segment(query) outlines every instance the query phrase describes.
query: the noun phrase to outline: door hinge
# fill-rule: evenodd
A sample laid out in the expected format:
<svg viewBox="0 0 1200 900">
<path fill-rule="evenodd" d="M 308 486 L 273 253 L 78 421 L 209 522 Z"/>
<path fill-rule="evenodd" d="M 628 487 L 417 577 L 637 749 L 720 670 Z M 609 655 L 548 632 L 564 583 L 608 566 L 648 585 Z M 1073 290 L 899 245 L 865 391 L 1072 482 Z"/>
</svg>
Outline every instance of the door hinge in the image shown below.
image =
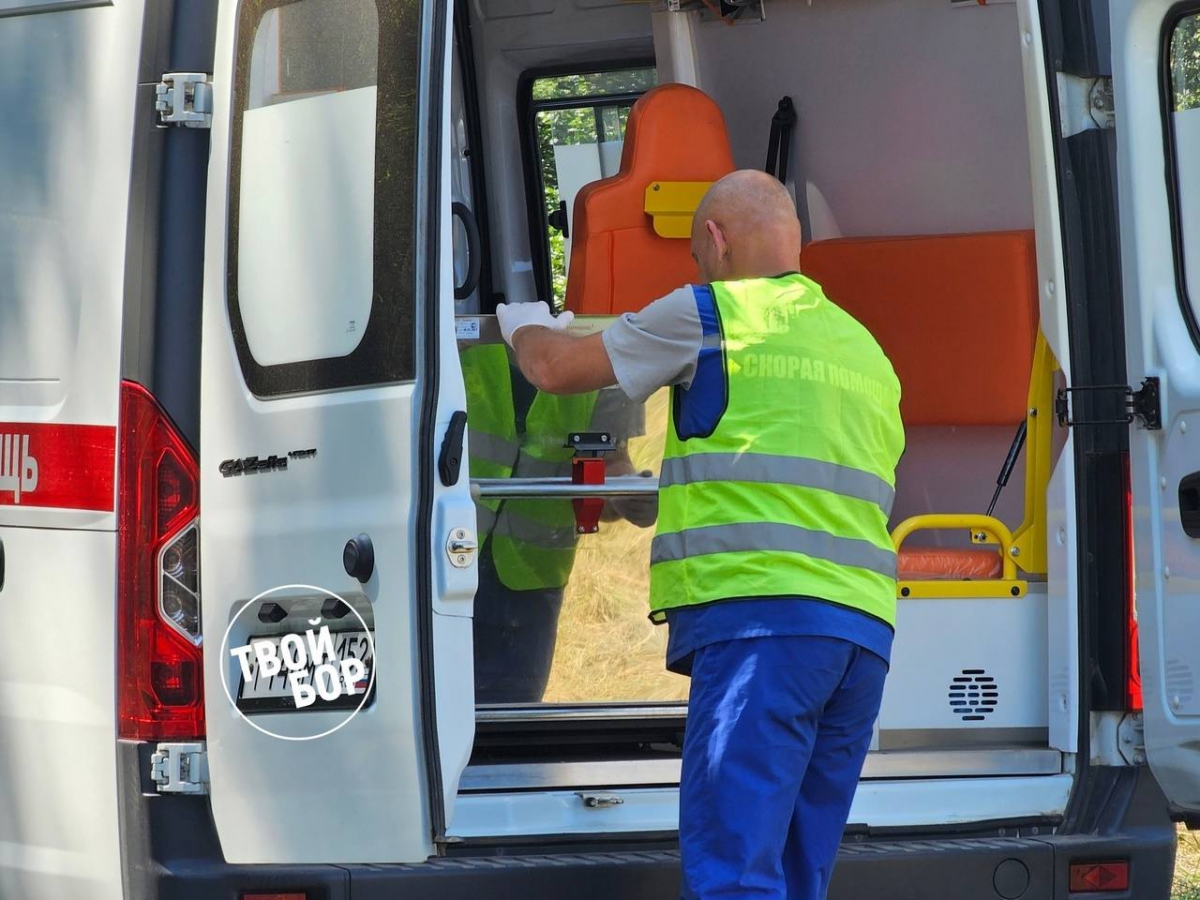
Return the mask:
<svg viewBox="0 0 1200 900">
<path fill-rule="evenodd" d="M 1108 77 L 1082 77 L 1059 72 L 1057 75 L 1061 136 L 1067 138 L 1088 130 L 1109 130 L 1115 128 L 1115 115 L 1112 79 Z"/>
<path fill-rule="evenodd" d="M 160 793 L 207 794 L 209 789 L 209 776 L 205 743 L 159 743 L 151 757 L 151 779 Z"/>
<path fill-rule="evenodd" d="M 160 127 L 176 126 L 180 127 L 206 129 L 211 128 L 213 96 L 209 75 L 203 73 L 186 72 L 164 74 L 155 91 L 155 107 L 159 114 Z"/>
<path fill-rule="evenodd" d="M 1125 717 L 1118 726 L 1119 750 L 1121 756 L 1128 765 L 1142 765 L 1146 763 L 1146 758 L 1144 740 L 1144 726 L 1142 714 L 1136 713 Z"/>
<path fill-rule="evenodd" d="M 1084 386 L 1058 389 L 1055 401 L 1055 409 L 1058 423 L 1063 426 L 1129 425 L 1137 418 L 1146 430 L 1161 430 L 1161 420 L 1160 382 L 1157 376 L 1144 379 L 1140 388 L 1135 391 L 1130 385 L 1110 385 Z M 1087 393 L 1093 396 L 1102 392 L 1124 399 L 1124 413 L 1114 418 L 1104 419 L 1090 419 L 1074 417 L 1072 405 L 1069 398 L 1072 393 Z"/>
</svg>

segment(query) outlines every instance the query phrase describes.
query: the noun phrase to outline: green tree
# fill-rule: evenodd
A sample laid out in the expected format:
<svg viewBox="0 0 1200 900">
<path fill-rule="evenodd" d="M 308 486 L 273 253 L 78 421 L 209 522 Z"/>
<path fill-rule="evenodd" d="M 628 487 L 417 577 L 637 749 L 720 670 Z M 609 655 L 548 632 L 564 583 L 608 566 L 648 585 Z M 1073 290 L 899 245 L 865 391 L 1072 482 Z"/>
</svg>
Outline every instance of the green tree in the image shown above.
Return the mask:
<svg viewBox="0 0 1200 900">
<path fill-rule="evenodd" d="M 1191 15 L 1181 20 L 1172 36 L 1170 57 L 1175 111 L 1180 112 L 1200 107 L 1200 15 Z"/>
</svg>

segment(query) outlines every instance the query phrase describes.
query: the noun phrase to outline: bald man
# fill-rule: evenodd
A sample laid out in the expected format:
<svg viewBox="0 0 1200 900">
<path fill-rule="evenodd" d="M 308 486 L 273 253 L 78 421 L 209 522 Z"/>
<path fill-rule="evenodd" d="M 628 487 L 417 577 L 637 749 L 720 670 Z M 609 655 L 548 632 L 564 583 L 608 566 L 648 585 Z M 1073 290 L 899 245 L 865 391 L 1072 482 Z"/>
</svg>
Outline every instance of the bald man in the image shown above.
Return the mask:
<svg viewBox="0 0 1200 900">
<path fill-rule="evenodd" d="M 673 388 L 672 415 L 660 478 L 658 526 L 651 558 L 650 618 L 669 625 L 667 667 L 692 677 L 680 792 L 680 840 L 684 898 L 779 898 L 817 900 L 824 897 L 880 705 L 895 622 L 895 556 L 886 525 L 904 439 L 899 413 L 900 387 L 889 362 L 868 331 L 826 298 L 818 285 L 796 272 L 802 236 L 791 198 L 776 179 L 742 170 L 714 184 L 695 213 L 691 241 L 702 283 L 679 289 L 594 336 L 575 338 L 563 330 L 571 315 L 553 318 L 543 303 L 499 308 L 497 317 L 524 374 L 541 390 L 568 394 L 617 384 L 638 403 L 666 384 Z"/>
</svg>

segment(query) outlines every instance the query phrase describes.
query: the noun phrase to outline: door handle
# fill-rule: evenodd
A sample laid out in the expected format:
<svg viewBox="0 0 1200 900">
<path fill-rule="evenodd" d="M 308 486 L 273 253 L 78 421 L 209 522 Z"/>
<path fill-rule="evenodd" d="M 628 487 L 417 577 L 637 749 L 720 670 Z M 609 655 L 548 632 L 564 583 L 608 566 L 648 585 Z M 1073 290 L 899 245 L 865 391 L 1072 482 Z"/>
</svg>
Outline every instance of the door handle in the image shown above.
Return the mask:
<svg viewBox="0 0 1200 900">
<path fill-rule="evenodd" d="M 0 539 L 0 590 L 3 590 L 5 579 L 5 557 L 4 544 L 2 539 Z"/>
<path fill-rule="evenodd" d="M 467 416 L 465 411 L 460 410 L 453 413 L 440 450 L 438 462 L 439 475 L 443 485 L 449 487 L 454 485 L 458 482 L 461 469 Z"/>
<path fill-rule="evenodd" d="M 1185 533 L 1190 537 L 1200 539 L 1200 472 L 1195 472 L 1184 477 L 1181 481 L 1179 487 L 1179 504 L 1181 524 Z"/>
</svg>

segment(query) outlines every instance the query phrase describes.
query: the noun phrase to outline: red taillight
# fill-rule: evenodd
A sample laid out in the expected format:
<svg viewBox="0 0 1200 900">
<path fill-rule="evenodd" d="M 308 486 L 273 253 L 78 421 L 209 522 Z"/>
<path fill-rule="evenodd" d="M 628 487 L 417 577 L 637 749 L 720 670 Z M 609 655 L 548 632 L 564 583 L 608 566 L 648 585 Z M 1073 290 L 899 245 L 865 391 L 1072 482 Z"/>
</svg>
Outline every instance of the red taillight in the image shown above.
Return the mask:
<svg viewBox="0 0 1200 900">
<path fill-rule="evenodd" d="M 1144 708 L 1140 670 L 1140 660 L 1138 627 L 1136 605 L 1136 594 L 1133 496 L 1129 454 L 1125 453 L 1123 458 L 1125 514 L 1125 545 L 1126 567 L 1125 596 L 1127 621 L 1126 690 L 1125 704 L 1128 711 L 1140 711 Z"/>
<path fill-rule="evenodd" d="M 203 738 L 205 731 L 199 614 L 198 547 L 199 475 L 195 454 L 145 387 L 130 382 L 122 382 L 119 429 L 119 524 L 118 685 L 119 737 L 137 740 L 179 740 Z"/>
<path fill-rule="evenodd" d="M 1074 893 L 1086 893 L 1128 891 L 1129 885 L 1129 861 L 1072 864 L 1069 869 L 1069 892 Z"/>
</svg>

